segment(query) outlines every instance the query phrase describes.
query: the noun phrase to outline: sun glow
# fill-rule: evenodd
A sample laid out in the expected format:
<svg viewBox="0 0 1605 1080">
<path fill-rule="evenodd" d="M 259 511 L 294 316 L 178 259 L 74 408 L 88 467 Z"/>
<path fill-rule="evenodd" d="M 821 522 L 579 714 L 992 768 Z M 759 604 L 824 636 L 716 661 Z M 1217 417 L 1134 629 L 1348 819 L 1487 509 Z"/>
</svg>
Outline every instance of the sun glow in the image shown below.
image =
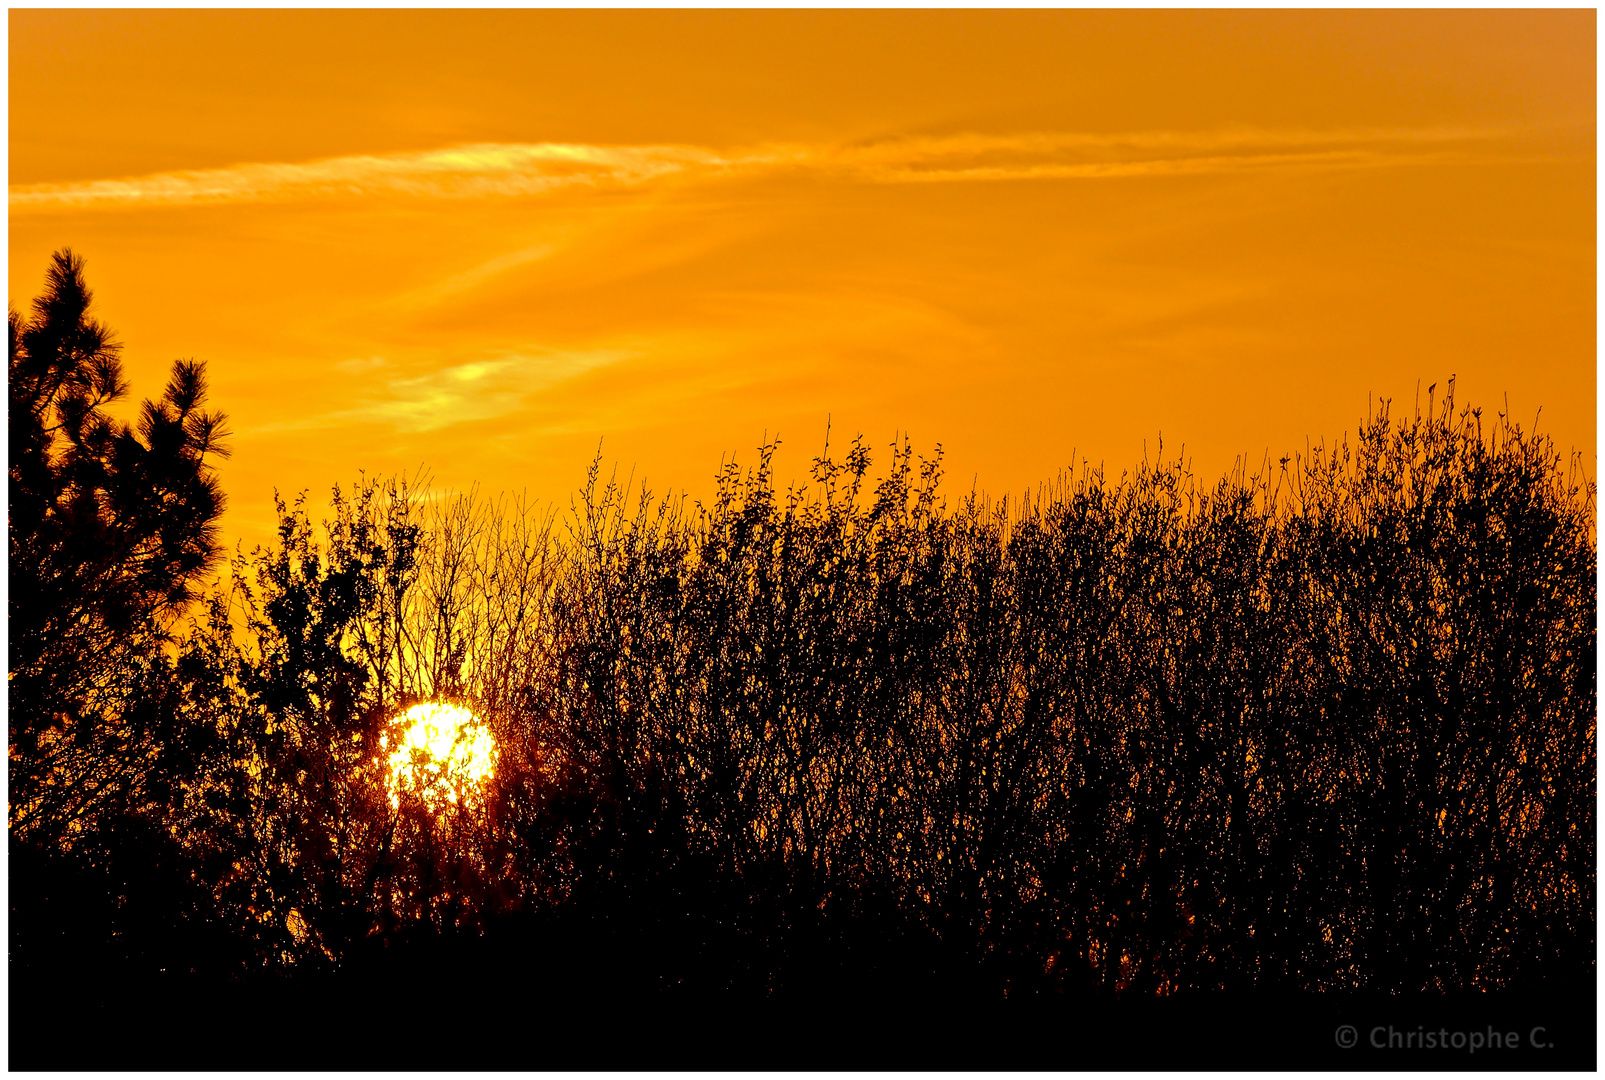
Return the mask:
<svg viewBox="0 0 1605 1080">
<path fill-rule="evenodd" d="M 399 808 L 403 792 L 411 793 L 433 812 L 448 806 L 474 806 L 481 800 L 486 784 L 494 777 L 499 751 L 488 728 L 465 707 L 438 703 L 420 703 L 395 718 L 385 736 L 386 764 L 386 786 L 392 808 Z"/>
</svg>

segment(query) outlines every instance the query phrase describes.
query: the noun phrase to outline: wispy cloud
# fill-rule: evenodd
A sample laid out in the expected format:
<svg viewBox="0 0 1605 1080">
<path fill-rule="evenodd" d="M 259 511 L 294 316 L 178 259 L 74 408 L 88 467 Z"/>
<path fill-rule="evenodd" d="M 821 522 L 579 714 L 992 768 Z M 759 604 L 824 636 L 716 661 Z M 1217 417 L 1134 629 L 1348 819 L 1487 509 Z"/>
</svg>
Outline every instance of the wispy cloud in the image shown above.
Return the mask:
<svg viewBox="0 0 1605 1080">
<path fill-rule="evenodd" d="M 1407 163 L 1428 154 L 1456 153 L 1508 133 L 1465 129 L 1367 129 L 1324 131 L 1269 131 L 1240 128 L 1201 132 L 1037 133 L 900 138 L 847 146 L 776 144 L 729 152 L 691 146 L 601 146 L 577 144 L 477 144 L 423 153 L 350 156 L 305 163 L 247 164 L 218 169 L 175 172 L 126 179 L 14 186 L 10 190 L 11 212 L 392 196 L 445 199 L 531 196 L 567 188 L 638 186 L 673 178 L 708 179 L 788 169 L 822 173 L 862 182 L 887 183 L 1064 179 L 1220 173 L 1295 168 L 1330 168 Z"/>
<path fill-rule="evenodd" d="M 422 153 L 350 156 L 297 164 L 246 164 L 218 169 L 174 172 L 127 179 L 15 186 L 9 191 L 12 212 L 58 207 L 84 208 L 198 204 L 394 194 L 439 198 L 468 198 L 536 194 L 564 187 L 633 184 L 693 169 L 703 173 L 723 171 L 741 162 L 699 148 L 666 146 L 616 147 L 544 144 L 479 144 Z"/>
<path fill-rule="evenodd" d="M 603 366 L 627 359 L 634 354 L 628 349 L 606 348 L 578 350 L 532 349 L 516 353 L 502 353 L 413 376 L 397 376 L 382 380 L 368 378 L 365 386 L 355 391 L 351 407 L 241 431 L 246 436 L 315 429 L 355 423 L 380 423 L 404 433 L 428 432 L 460 424 L 488 420 L 525 409 L 531 394 Z M 351 375 L 391 367 L 388 362 L 378 357 L 335 365 Z"/>
<path fill-rule="evenodd" d="M 472 291 L 501 274 L 538 261 L 552 255 L 556 250 L 555 245 L 543 243 L 529 246 L 497 256 L 469 269 L 423 287 L 397 296 L 391 302 L 391 306 L 414 309 L 430 305 Z"/>
<path fill-rule="evenodd" d="M 843 148 L 834 153 L 832 165 L 869 181 L 899 183 L 1101 178 L 1232 173 L 1294 168 L 1328 168 L 1396 164 L 1420 160 L 1423 155 L 1455 152 L 1500 136 L 1501 132 L 1460 129 L 1362 129 L 1318 131 L 1235 128 L 1197 132 L 1039 133 L 908 138 Z"/>
</svg>

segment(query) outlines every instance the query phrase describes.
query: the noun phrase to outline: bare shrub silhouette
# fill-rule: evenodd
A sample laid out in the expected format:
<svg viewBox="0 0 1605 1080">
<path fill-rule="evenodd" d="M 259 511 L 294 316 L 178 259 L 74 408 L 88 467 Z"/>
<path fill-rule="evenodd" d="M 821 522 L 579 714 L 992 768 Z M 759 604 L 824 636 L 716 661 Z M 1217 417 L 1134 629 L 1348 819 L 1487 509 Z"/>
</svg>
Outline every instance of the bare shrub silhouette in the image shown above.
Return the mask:
<svg viewBox="0 0 1605 1080">
<path fill-rule="evenodd" d="M 68 997 L 119 1016 L 159 987 L 337 986 L 339 1008 L 389 1000 L 398 985 L 515 988 L 554 1007 L 600 995 L 830 1002 L 946 999 L 1201 1000 L 1210 993 L 1438 995 L 1592 986 L 1595 923 L 1596 485 L 1545 438 L 1446 399 L 1397 422 L 1385 405 L 1348 441 L 1206 483 L 1165 457 L 1109 479 L 1084 465 L 1016 501 L 941 495 L 941 460 L 896 443 L 878 481 L 864 442 L 815 460 L 808 484 L 777 490 L 768 443 L 749 470 L 727 463 L 706 506 L 602 478 L 600 456 L 567 514 L 476 491 L 434 497 L 423 478 L 357 479 L 316 523 L 305 496 L 280 504 L 276 541 L 235 557 L 210 597 L 194 599 L 216 552 L 218 415 L 204 412 L 201 366 L 184 363 L 133 429 L 112 423 L 103 406 L 123 393 L 115 344 L 88 312 L 81 262 L 62 252 L 30 320 L 11 316 L 10 637 L 11 972 L 31 1030 L 69 1023 Z M 386 727 L 423 701 L 466 705 L 493 733 L 500 755 L 483 799 L 436 807 L 385 789 Z M 278 1014 L 258 1002 L 235 1020 Z"/>
<path fill-rule="evenodd" d="M 912 979 L 957 971 L 997 992 L 1140 993 L 1252 989 L 1450 991 L 1514 987 L 1574 968 L 1593 943 L 1594 487 L 1545 440 L 1454 405 L 1395 424 L 1384 409 L 1347 443 L 1204 487 L 1177 460 L 1144 465 L 1113 483 L 1085 468 L 1018 502 L 941 501 L 939 458 L 918 462 L 905 441 L 873 490 L 866 447 L 816 461 L 809 487 L 777 492 L 766 445 L 751 471 L 726 466 L 706 507 L 590 479 L 563 526 L 526 504 L 468 494 L 432 500 L 397 480 L 337 491 L 322 553 L 304 509 L 286 510 L 278 547 L 235 562 L 243 636 L 219 604 L 184 661 L 233 695 L 187 694 L 237 740 L 224 771 L 191 788 L 190 804 L 239 806 L 253 823 L 224 826 L 200 810 L 192 836 L 232 836 L 242 928 L 278 963 L 331 961 L 374 935 L 479 933 L 501 913 L 570 911 L 637 928 L 635 960 L 700 984 L 777 992 L 862 969 Z M 415 700 L 462 700 L 491 724 L 505 753 L 489 805 L 473 819 L 389 812 L 378 790 L 372 750 L 385 717 Z"/>
</svg>

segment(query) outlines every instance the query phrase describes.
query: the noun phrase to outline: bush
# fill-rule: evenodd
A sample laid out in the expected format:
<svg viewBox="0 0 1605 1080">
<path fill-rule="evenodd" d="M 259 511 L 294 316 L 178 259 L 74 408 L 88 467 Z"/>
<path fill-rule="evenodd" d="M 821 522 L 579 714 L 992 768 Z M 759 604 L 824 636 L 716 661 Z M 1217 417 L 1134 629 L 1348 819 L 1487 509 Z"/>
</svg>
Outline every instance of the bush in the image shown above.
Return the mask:
<svg viewBox="0 0 1605 1080">
<path fill-rule="evenodd" d="M 222 600 L 186 661 L 217 683 L 205 716 L 226 744 L 185 805 L 236 807 L 227 829 L 213 810 L 184 819 L 197 852 L 230 837 L 237 924 L 268 966 L 325 965 L 382 945 L 562 923 L 653 986 L 790 993 L 861 977 L 1002 993 L 1150 994 L 1245 989 L 1448 991 L 1522 987 L 1589 967 L 1593 941 L 1595 670 L 1594 487 L 1545 440 L 1455 406 L 1395 424 L 1385 410 L 1347 443 L 1204 487 L 1177 461 L 1143 466 L 1114 482 L 1083 468 L 1019 503 L 940 499 L 940 457 L 917 464 L 906 442 L 872 491 L 866 448 L 816 461 L 810 487 L 777 492 L 766 446 L 752 471 L 725 468 L 711 506 L 653 498 L 592 477 L 562 529 L 527 505 L 466 495 L 432 502 L 394 480 L 337 492 L 324 555 L 304 509 L 285 511 L 278 546 L 236 563 L 233 622 Z M 386 806 L 374 761 L 384 719 L 420 699 L 465 702 L 494 728 L 503 758 L 487 805 L 443 814 Z"/>
</svg>

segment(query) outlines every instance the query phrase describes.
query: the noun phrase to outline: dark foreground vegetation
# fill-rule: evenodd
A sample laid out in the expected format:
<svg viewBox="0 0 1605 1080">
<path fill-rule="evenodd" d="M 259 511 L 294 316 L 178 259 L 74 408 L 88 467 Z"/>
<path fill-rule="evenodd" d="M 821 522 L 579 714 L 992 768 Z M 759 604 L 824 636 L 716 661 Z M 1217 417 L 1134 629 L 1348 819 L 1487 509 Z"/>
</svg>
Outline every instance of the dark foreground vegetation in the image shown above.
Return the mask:
<svg viewBox="0 0 1605 1080">
<path fill-rule="evenodd" d="M 1166 459 L 1113 478 L 1082 468 L 1016 503 L 942 497 L 939 466 L 897 446 L 878 482 L 864 446 L 818 460 L 807 488 L 776 491 L 765 447 L 751 470 L 726 467 L 711 506 L 664 501 L 593 478 L 567 515 L 473 495 L 430 500 L 399 478 L 337 489 L 326 513 L 301 500 L 284 507 L 274 546 L 215 562 L 218 431 L 197 366 L 185 365 L 132 431 L 101 415 L 122 388 L 113 345 L 86 317 L 81 268 L 63 255 L 33 313 L 10 323 L 10 972 L 13 1065 L 369 1066 L 1253 1065 L 1593 1067 L 1596 548 L 1594 484 L 1545 439 L 1445 399 L 1400 422 L 1382 408 L 1353 440 L 1208 484 Z M 483 805 L 437 813 L 386 797 L 377 757 L 381 729 L 416 701 L 465 703 L 496 732 L 499 769 Z M 1363 1046 L 1375 1026 L 1548 1030 L 1522 1057 L 1387 1056 Z M 1360 1027 L 1358 1050 L 1335 1048 L 1335 1026 Z"/>
</svg>

